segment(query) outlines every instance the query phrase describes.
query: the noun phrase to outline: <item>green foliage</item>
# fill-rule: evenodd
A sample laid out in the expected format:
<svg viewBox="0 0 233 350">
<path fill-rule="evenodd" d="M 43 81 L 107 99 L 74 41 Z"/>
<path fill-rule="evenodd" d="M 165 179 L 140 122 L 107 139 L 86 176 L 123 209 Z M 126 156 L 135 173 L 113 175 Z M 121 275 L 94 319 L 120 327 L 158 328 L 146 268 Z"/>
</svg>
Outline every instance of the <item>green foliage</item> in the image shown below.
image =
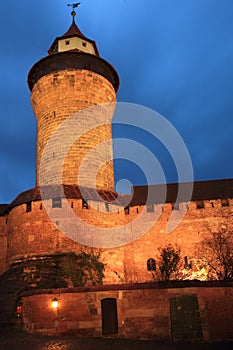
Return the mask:
<svg viewBox="0 0 233 350">
<path fill-rule="evenodd" d="M 102 280 L 104 277 L 104 273 L 105 265 L 100 260 L 100 254 L 88 253 L 82 252 L 78 254 L 72 253 L 48 255 L 49 256 L 40 256 L 25 260 L 10 267 L 11 268 L 0 277 L 0 281 L 7 281 L 5 287 L 9 293 L 9 288 L 14 289 L 15 283 L 21 283 L 23 290 L 36 289 L 63 288 L 90 285 L 95 285 L 102 284 Z"/>
<path fill-rule="evenodd" d="M 95 255 L 94 253 L 81 252 L 80 254 L 71 253 L 71 254 L 65 256 L 62 260 L 62 269 L 66 277 L 70 279 L 75 287 L 80 286 L 84 286 L 88 284 L 95 285 L 102 284 L 102 280 L 104 276 L 104 272 L 105 266 L 100 260 L 100 254 Z"/>
<path fill-rule="evenodd" d="M 8 324 L 15 316 L 16 306 L 18 302 L 20 294 L 25 291 L 35 289 L 51 289 L 81 286 L 102 284 L 102 280 L 104 276 L 104 271 L 105 265 L 100 260 L 100 254 L 98 254 L 81 252 L 80 254 L 71 253 L 65 254 L 43 255 L 26 259 L 14 264 L 3 274 L 0 277 L 0 302 L 2 306 L 0 310 L 0 323 Z"/>
<path fill-rule="evenodd" d="M 169 280 L 173 278 L 175 276 L 179 269 L 180 255 L 180 248 L 176 247 L 174 247 L 170 244 L 164 248 L 160 248 L 160 257 L 158 263 L 160 274 L 162 276 L 160 276 L 162 280 Z"/>
</svg>

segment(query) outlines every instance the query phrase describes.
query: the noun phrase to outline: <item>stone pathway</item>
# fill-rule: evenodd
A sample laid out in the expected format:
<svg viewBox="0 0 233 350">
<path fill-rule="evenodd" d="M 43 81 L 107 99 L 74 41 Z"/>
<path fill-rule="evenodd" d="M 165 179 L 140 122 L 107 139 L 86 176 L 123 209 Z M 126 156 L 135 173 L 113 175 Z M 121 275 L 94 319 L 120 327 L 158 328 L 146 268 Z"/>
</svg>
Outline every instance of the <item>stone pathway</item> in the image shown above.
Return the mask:
<svg viewBox="0 0 233 350">
<path fill-rule="evenodd" d="M 90 338 L 62 337 L 54 338 L 42 336 L 25 334 L 25 333 L 14 330 L 5 329 L 0 332 L 0 350 L 188 350 L 233 350 L 233 342 L 212 342 L 208 343 L 204 342 L 192 342 L 176 343 L 166 342 L 134 340 L 116 339 Z"/>
</svg>

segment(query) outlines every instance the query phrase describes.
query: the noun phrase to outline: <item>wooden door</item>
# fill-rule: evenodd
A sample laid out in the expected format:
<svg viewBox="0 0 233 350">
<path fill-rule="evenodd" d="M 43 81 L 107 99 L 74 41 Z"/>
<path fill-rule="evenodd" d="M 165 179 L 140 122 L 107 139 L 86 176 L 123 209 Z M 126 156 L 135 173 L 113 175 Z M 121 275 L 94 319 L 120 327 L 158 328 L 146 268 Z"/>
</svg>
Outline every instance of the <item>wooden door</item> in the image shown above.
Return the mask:
<svg viewBox="0 0 233 350">
<path fill-rule="evenodd" d="M 102 318 L 102 334 L 114 334 L 118 333 L 118 325 L 117 306 L 116 299 L 114 298 L 106 298 L 101 300 Z"/>
</svg>

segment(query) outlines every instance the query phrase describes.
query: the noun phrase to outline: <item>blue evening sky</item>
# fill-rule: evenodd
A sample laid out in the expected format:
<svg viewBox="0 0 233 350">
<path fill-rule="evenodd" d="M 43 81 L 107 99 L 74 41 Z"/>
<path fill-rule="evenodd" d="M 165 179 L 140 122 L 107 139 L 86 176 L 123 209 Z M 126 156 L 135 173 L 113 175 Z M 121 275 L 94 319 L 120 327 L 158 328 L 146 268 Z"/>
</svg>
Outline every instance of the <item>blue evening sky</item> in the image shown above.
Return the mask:
<svg viewBox="0 0 233 350">
<path fill-rule="evenodd" d="M 179 132 L 189 150 L 193 164 L 195 180 L 233 178 L 233 164 L 232 160 L 233 138 L 233 0 L 83 0 L 78 10 L 77 23 L 81 31 L 88 37 L 95 40 L 101 56 L 110 62 L 118 72 L 121 83 L 117 101 L 128 102 L 142 105 L 157 111 L 169 120 Z M 70 11 L 65 0 L 41 0 L 37 1 L 25 0 L 20 1 L 13 0 L 1 2 L 0 21 L 1 51 L 0 66 L 0 203 L 9 203 L 21 192 L 35 186 L 35 167 L 36 123 L 30 103 L 30 95 L 26 82 L 28 71 L 35 62 L 47 55 L 47 50 L 55 38 L 65 33 L 71 23 Z M 177 177 L 171 158 L 164 147 L 144 133 L 125 126 L 114 126 L 114 137 L 134 138 L 154 152 L 163 167 L 167 182 L 177 182 Z M 130 162 L 117 160 L 115 172 L 116 182 L 122 178 L 126 178 L 135 185 L 146 184 L 143 172 Z M 154 183 L 158 182 L 155 175 Z"/>
</svg>

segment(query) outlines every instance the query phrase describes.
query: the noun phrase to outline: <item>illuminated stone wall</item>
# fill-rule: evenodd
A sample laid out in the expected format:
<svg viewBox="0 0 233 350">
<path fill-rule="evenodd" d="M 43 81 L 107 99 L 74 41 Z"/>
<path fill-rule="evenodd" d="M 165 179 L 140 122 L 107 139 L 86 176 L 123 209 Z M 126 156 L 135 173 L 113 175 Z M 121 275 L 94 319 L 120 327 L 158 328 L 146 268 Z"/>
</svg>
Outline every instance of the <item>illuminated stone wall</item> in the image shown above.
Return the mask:
<svg viewBox="0 0 233 350">
<path fill-rule="evenodd" d="M 165 204 L 160 217 L 150 230 L 144 234 L 144 227 L 153 213 L 144 213 L 143 221 L 134 227 L 134 231 L 140 230 L 142 236 L 127 244 L 119 242 L 119 247 L 104 248 L 98 247 L 98 234 L 93 236 L 94 252 L 101 252 L 101 259 L 106 265 L 104 284 L 117 283 L 143 282 L 152 280 L 152 274 L 147 269 L 147 261 L 150 257 L 157 260 L 159 253 L 158 249 L 169 244 L 180 246 L 182 259 L 187 255 L 191 261 L 196 257 L 197 245 L 210 230 L 216 230 L 224 220 L 233 210 L 233 201 L 229 198 L 229 207 L 222 207 L 221 200 L 204 201 L 205 209 L 196 209 L 196 202 L 190 202 L 186 215 L 177 228 L 170 234 L 165 232 L 167 223 L 172 211 L 172 207 L 170 203 Z M 2 270 L 6 265 L 5 257 L 7 252 L 7 265 L 27 257 L 45 254 L 53 254 L 63 252 L 71 252 L 90 251 L 90 248 L 73 240 L 60 231 L 61 227 L 69 229 L 72 223 L 66 216 L 64 204 L 64 198 L 62 202 L 62 208 L 52 208 L 52 199 L 43 202 L 37 201 L 31 202 L 31 209 L 28 213 L 26 204 L 19 205 L 12 209 L 8 216 L 6 225 L 6 217 L 1 217 L 1 232 L 2 248 L 1 252 Z M 90 207 L 86 210 L 82 205 L 82 200 L 68 200 L 68 207 L 92 228 L 108 228 L 110 236 L 114 237 L 114 227 L 121 227 L 130 222 L 140 216 L 144 206 L 130 207 L 128 215 L 124 209 L 119 207 L 119 212 L 100 212 L 100 204 L 96 203 L 96 210 Z M 85 226 L 82 233 L 82 228 L 78 226 L 77 231 L 84 237 L 88 234 L 88 230 Z M 47 210 L 52 220 L 48 216 L 43 205 L 48 205 Z M 6 253 L 6 241 L 8 241 L 8 247 Z M 65 218 L 61 218 L 61 212 Z"/>
<path fill-rule="evenodd" d="M 79 111 L 92 106 L 107 103 L 111 103 L 116 101 L 116 96 L 115 91 L 112 85 L 107 79 L 96 73 L 86 70 L 62 70 L 52 74 L 48 74 L 40 78 L 38 82 L 33 86 L 31 98 L 32 107 L 36 116 L 38 125 L 37 130 L 37 161 L 36 165 L 37 177 L 37 185 L 39 185 L 40 166 L 43 152 L 46 144 L 57 128 L 65 121 Z M 107 140 L 110 140 L 110 144 L 100 148 L 96 155 L 91 157 L 88 161 L 89 166 L 88 171 L 89 174 L 96 171 L 94 167 L 98 159 L 104 163 L 109 156 L 112 160 L 112 129 L 111 124 L 113 113 L 112 109 L 106 110 L 103 108 L 91 113 L 83 114 L 79 114 L 74 126 L 69 130 L 63 133 L 59 139 L 54 139 L 51 154 L 46 154 L 46 165 L 40 179 L 40 184 L 46 185 L 59 184 L 79 184 L 78 175 L 80 165 L 85 157 L 93 147 L 102 143 Z M 96 182 L 97 188 L 114 191 L 114 177 L 113 162 L 109 160 L 99 171 L 97 175 Z M 59 148 L 65 149 L 68 146 L 68 153 L 64 160 L 62 171 L 62 179 L 57 174 L 57 170 L 59 159 Z M 84 125 L 90 129 L 79 138 L 72 145 L 70 133 L 76 128 L 78 134 L 79 128 Z M 82 178 L 82 186 L 89 186 L 86 182 L 88 179 L 87 175 Z M 92 130 L 93 121 L 102 125 Z"/>
<path fill-rule="evenodd" d="M 50 335 L 69 334 L 83 336 L 102 337 L 102 319 L 103 309 L 100 303 L 107 298 L 115 299 L 117 307 L 117 322 L 118 328 L 117 333 L 107 335 L 135 339 L 180 340 L 196 340 L 200 339 L 209 340 L 226 340 L 233 339 L 233 287 L 232 283 L 227 286 L 217 282 L 204 284 L 191 282 L 176 282 L 169 285 L 161 284 L 124 285 L 103 287 L 83 288 L 70 290 L 66 289 L 54 291 L 50 290 L 49 293 L 37 292 L 28 292 L 23 294 L 23 310 L 22 321 L 27 332 Z M 58 301 L 58 309 L 52 309 L 52 301 L 55 297 Z M 111 315 L 108 322 L 112 324 Z"/>
<path fill-rule="evenodd" d="M 6 270 L 7 266 L 6 260 L 7 252 L 7 216 L 4 216 L 0 217 L 0 248 L 1 246 L 0 253 L 0 274 L 1 274 Z"/>
</svg>

